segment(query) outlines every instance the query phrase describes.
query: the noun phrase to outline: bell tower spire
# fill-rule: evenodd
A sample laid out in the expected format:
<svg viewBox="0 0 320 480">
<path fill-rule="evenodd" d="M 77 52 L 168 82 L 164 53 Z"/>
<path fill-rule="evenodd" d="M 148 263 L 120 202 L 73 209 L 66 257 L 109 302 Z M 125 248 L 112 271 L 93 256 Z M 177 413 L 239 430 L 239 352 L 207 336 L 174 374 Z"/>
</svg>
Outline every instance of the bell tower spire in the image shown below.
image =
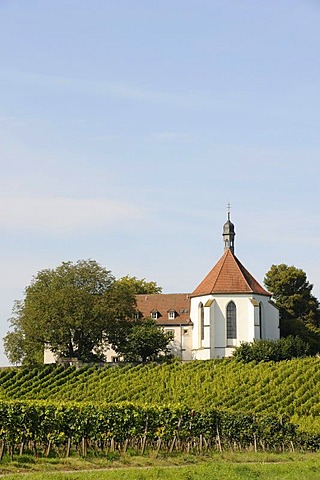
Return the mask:
<svg viewBox="0 0 320 480">
<path fill-rule="evenodd" d="M 228 203 L 227 208 L 228 218 L 226 223 L 224 224 L 223 229 L 223 234 L 222 234 L 224 242 L 224 249 L 225 251 L 229 249 L 230 249 L 233 254 L 234 252 L 234 241 L 235 237 L 234 224 L 231 222 L 230 217 L 230 212 L 231 208 L 230 203 Z"/>
</svg>

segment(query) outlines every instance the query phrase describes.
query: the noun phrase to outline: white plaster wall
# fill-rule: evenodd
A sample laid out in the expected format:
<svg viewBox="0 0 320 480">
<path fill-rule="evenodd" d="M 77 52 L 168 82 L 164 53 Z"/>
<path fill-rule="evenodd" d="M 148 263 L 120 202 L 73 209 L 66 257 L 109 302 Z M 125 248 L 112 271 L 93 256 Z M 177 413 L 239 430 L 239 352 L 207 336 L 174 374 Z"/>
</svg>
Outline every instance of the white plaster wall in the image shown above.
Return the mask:
<svg viewBox="0 0 320 480">
<path fill-rule="evenodd" d="M 214 358 L 214 340 L 219 333 L 219 328 L 221 325 L 217 322 L 213 322 L 216 309 L 216 303 L 214 300 L 210 306 L 205 306 L 208 300 L 213 300 L 216 298 L 211 295 L 209 295 L 191 298 L 190 317 L 194 325 L 193 328 L 192 339 L 193 353 L 192 355 L 193 359 L 208 360 L 206 359 Z M 199 324 L 199 305 L 201 302 L 204 306 L 204 339 L 201 341 L 200 335 L 201 331 Z"/>
<path fill-rule="evenodd" d="M 44 352 L 44 364 L 49 364 L 56 363 L 57 359 L 56 358 L 50 349 L 45 349 Z M 114 360 L 114 358 L 118 357 L 117 353 L 111 348 L 107 348 L 109 349 L 106 349 L 106 361 L 109 362 L 113 362 Z"/>
<path fill-rule="evenodd" d="M 113 348 L 109 347 L 105 350 L 106 361 L 109 362 L 113 362 L 118 361 L 116 360 L 120 358 L 119 357 L 117 353 Z"/>
<path fill-rule="evenodd" d="M 203 359 L 230 356 L 235 346 L 239 346 L 241 342 L 251 342 L 256 338 L 260 338 L 255 327 L 255 318 L 258 314 L 259 307 L 255 306 L 251 301 L 251 298 L 258 303 L 262 302 L 262 338 L 276 339 L 279 338 L 279 319 L 278 310 L 269 302 L 269 298 L 261 295 L 245 294 L 234 294 L 232 295 L 210 295 L 195 297 L 191 299 L 190 315 L 194 325 L 193 332 L 193 358 L 198 359 Z M 226 331 L 226 307 L 231 300 L 236 304 L 237 312 L 237 339 L 229 341 L 227 346 Z M 214 300 L 209 307 L 204 307 L 204 340 L 200 342 L 199 316 L 198 312 L 199 304 L 206 305 L 207 300 Z"/>
<path fill-rule="evenodd" d="M 183 360 L 193 360 L 192 351 L 192 325 L 177 325 L 175 326 L 168 326 L 164 327 L 164 331 L 173 331 L 174 335 L 174 339 L 170 346 L 171 351 L 174 355 L 179 357 Z M 110 347 L 105 350 L 106 362 L 114 362 L 118 358 L 118 354 Z M 44 364 L 48 364 L 55 363 L 56 359 L 50 349 L 45 349 L 44 354 Z"/>
<path fill-rule="evenodd" d="M 279 317 L 279 310 L 271 303 L 267 297 L 262 297 L 262 335 L 264 339 L 276 340 L 280 338 Z"/>
<path fill-rule="evenodd" d="M 179 357 L 183 360 L 192 360 L 192 326 L 176 325 L 178 326 L 165 326 L 163 331 L 173 331 L 174 335 L 174 339 L 171 343 L 170 347 L 171 351 L 175 356 Z"/>
<path fill-rule="evenodd" d="M 250 296 L 237 294 L 231 295 L 216 295 L 215 297 L 214 325 L 216 333 L 214 341 L 214 348 L 219 350 L 223 347 L 232 347 L 240 345 L 240 342 L 245 341 L 252 341 L 254 337 L 254 307 L 250 300 Z M 227 305 L 231 300 L 235 303 L 237 311 L 237 339 L 229 341 L 227 345 L 226 332 L 226 313 Z"/>
<path fill-rule="evenodd" d="M 198 297 L 191 298 L 190 311 L 190 318 L 193 323 L 192 340 L 193 358 L 196 359 L 203 359 L 203 360 L 211 358 L 210 349 L 211 339 L 210 324 L 210 320 L 209 311 L 210 307 L 204 307 L 204 339 L 202 342 L 200 337 L 199 318 L 199 304 L 201 303 L 204 305 L 211 296 L 202 296 Z"/>
<path fill-rule="evenodd" d="M 44 364 L 49 364 L 56 363 L 56 359 L 53 354 L 51 350 L 46 348 L 44 351 Z"/>
</svg>

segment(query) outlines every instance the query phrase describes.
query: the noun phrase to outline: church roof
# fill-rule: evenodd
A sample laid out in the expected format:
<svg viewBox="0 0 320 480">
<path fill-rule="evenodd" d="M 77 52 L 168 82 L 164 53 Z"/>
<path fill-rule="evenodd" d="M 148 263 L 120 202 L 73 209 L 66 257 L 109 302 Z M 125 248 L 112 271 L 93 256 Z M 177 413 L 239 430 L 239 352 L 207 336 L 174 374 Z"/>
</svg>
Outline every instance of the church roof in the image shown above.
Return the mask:
<svg viewBox="0 0 320 480">
<path fill-rule="evenodd" d="M 227 248 L 223 255 L 212 269 L 193 292 L 190 296 L 196 296 L 212 294 L 249 293 L 253 293 L 261 295 L 272 296 L 269 292 L 264 289 L 250 273 L 241 263 L 234 254 L 231 249 Z"/>
<path fill-rule="evenodd" d="M 190 319 L 190 294 L 184 293 L 179 293 L 175 294 L 142 294 L 136 295 L 136 306 L 143 318 L 150 317 L 152 312 L 157 312 L 157 324 L 162 325 L 188 325 L 192 323 Z M 174 314 L 170 316 L 168 312 L 173 312 Z"/>
</svg>

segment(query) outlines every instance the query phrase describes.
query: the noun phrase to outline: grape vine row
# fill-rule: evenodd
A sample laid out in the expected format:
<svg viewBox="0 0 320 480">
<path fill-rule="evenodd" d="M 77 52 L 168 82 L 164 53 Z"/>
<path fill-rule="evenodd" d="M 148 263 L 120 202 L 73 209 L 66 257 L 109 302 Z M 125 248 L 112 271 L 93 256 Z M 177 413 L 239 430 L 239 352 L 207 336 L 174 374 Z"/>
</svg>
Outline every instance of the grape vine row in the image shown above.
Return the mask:
<svg viewBox="0 0 320 480">
<path fill-rule="evenodd" d="M 183 404 L 198 410 L 210 408 L 222 408 L 230 411 L 287 415 L 304 430 L 320 433 L 320 358 L 295 359 L 276 363 L 242 364 L 231 359 L 187 362 L 183 364 L 176 362 L 161 365 L 153 364 L 130 366 L 85 367 L 78 369 L 73 367 L 51 366 L 35 369 L 13 367 L 0 369 L 0 400 L 37 400 L 89 402 L 94 403 L 106 402 L 111 403 L 128 401 L 141 405 Z"/>
</svg>

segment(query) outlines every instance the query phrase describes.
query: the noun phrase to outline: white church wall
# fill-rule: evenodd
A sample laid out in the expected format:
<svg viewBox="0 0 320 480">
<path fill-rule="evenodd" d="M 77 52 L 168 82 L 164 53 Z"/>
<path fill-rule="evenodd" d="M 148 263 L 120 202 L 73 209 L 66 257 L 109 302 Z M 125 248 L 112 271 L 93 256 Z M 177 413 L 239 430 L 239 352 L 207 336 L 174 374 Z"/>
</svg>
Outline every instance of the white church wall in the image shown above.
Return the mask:
<svg viewBox="0 0 320 480">
<path fill-rule="evenodd" d="M 200 296 L 191 299 L 190 308 L 190 317 L 193 324 L 192 340 L 193 352 L 193 358 L 202 360 L 211 359 L 210 350 L 210 332 L 211 328 L 210 321 L 210 308 L 204 306 L 207 301 L 210 297 L 206 296 Z M 204 313 L 204 339 L 201 338 L 200 313 L 200 307 L 201 303 L 203 305 Z"/>
<path fill-rule="evenodd" d="M 276 340 L 280 338 L 279 317 L 279 311 L 271 302 L 264 299 L 263 307 L 263 311 L 265 314 L 263 318 L 266 320 L 262 322 L 262 331 L 264 336 L 263 338 L 267 339 Z"/>
<path fill-rule="evenodd" d="M 258 322 L 258 317 L 261 324 L 261 334 L 262 338 L 279 339 L 279 318 L 277 309 L 269 302 L 269 297 L 253 294 L 231 294 L 227 295 L 208 295 L 191 298 L 191 319 L 194 323 L 193 336 L 193 345 L 198 347 L 193 349 L 193 358 L 198 359 L 220 358 L 231 355 L 235 347 L 240 345 L 243 342 L 251 342 L 255 339 L 260 339 L 260 326 L 256 326 Z M 236 320 L 237 330 L 236 339 L 227 339 L 227 324 L 226 315 L 227 307 L 230 301 L 234 302 L 236 306 Z M 204 304 L 204 340 L 200 339 L 201 329 L 199 324 L 200 320 L 199 311 L 199 304 Z M 259 318 L 259 305 L 261 302 L 261 318 Z"/>
<path fill-rule="evenodd" d="M 254 309 L 248 296 L 233 294 L 231 295 L 226 295 L 216 296 L 216 301 L 219 308 L 219 318 L 215 319 L 215 323 L 219 322 L 219 335 L 215 340 L 215 348 L 220 348 L 224 345 L 228 350 L 232 351 L 232 347 L 238 346 L 243 341 L 251 341 L 254 337 Z M 236 306 L 236 318 L 237 332 L 236 339 L 227 339 L 226 316 L 227 306 L 232 300 Z"/>
</svg>

